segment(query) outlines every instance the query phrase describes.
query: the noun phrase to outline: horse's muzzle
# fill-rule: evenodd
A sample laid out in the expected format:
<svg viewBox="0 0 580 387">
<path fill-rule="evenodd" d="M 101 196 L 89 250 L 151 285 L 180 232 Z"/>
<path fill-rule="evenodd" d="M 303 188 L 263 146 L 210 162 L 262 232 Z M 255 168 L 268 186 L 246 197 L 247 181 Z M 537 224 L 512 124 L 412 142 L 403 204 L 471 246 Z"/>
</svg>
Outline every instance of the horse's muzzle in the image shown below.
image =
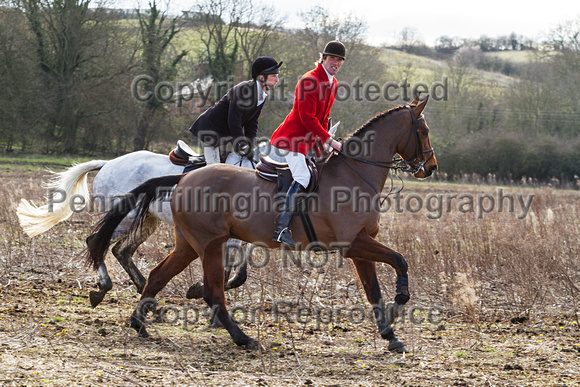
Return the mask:
<svg viewBox="0 0 580 387">
<path fill-rule="evenodd" d="M 437 171 L 437 164 L 434 164 L 426 168 L 423 166 L 415 173 L 413 175 L 415 178 L 422 179 L 429 177 L 435 172 Z"/>
</svg>

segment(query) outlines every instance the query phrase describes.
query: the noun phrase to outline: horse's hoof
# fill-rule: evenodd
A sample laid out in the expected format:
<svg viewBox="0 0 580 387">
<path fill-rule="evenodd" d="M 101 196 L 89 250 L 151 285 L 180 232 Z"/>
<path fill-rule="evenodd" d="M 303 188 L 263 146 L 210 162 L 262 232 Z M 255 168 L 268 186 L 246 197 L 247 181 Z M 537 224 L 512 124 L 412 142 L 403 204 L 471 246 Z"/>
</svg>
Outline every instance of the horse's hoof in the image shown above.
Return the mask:
<svg viewBox="0 0 580 387">
<path fill-rule="evenodd" d="M 143 338 L 147 338 L 151 336 L 146 329 L 145 326 L 132 323 L 131 322 L 131 327 L 137 331 L 139 337 Z"/>
<path fill-rule="evenodd" d="M 389 343 L 388 350 L 395 353 L 406 353 L 408 352 L 404 345 L 404 343 L 398 339 L 394 339 Z"/>
<path fill-rule="evenodd" d="M 147 331 L 144 324 L 134 316 L 131 316 L 130 321 L 130 327 L 134 329 L 138 334 L 138 336 L 142 338 L 146 338 L 150 337 L 150 335 Z"/>
<path fill-rule="evenodd" d="M 186 296 L 187 299 L 199 299 L 203 297 L 203 283 L 199 282 L 197 282 L 197 283 L 191 286 L 188 290 Z"/>
<path fill-rule="evenodd" d="M 100 292 L 94 291 L 90 291 L 89 296 L 90 303 L 92 307 L 92 308 L 96 308 L 102 301 L 104 298 L 104 294 Z"/>
<path fill-rule="evenodd" d="M 258 341 L 254 339 L 249 339 L 249 341 L 245 344 L 241 346 L 249 350 L 256 351 L 264 351 L 264 348 L 260 345 Z"/>
<path fill-rule="evenodd" d="M 138 336 L 141 338 L 149 338 L 151 336 L 148 332 L 143 326 L 138 332 Z"/>
</svg>

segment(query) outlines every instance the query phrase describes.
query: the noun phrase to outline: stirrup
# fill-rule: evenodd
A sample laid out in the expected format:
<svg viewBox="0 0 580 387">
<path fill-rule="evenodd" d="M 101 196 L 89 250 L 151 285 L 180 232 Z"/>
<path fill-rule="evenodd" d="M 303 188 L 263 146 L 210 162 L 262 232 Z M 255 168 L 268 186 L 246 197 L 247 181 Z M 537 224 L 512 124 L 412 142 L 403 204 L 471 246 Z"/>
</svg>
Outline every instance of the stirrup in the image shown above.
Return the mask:
<svg viewBox="0 0 580 387">
<path fill-rule="evenodd" d="M 284 244 L 290 247 L 295 248 L 296 247 L 296 243 L 294 242 L 292 238 L 291 233 L 288 227 L 284 227 L 280 232 L 277 232 L 273 239 L 273 241 L 283 244 Z"/>
</svg>

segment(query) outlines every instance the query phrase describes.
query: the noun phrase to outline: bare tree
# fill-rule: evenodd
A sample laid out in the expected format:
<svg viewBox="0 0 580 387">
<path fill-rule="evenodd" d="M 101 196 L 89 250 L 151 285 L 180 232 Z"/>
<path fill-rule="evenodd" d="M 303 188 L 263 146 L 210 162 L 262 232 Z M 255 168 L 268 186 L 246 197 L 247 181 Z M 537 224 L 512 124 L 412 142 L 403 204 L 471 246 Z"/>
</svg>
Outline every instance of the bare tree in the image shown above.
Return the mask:
<svg viewBox="0 0 580 387">
<path fill-rule="evenodd" d="M 252 6 L 237 30 L 237 39 L 239 43 L 245 64 L 244 68 L 248 69 L 248 76 L 251 72 L 251 63 L 259 56 L 266 55 L 270 56 L 273 54 L 265 53 L 266 45 L 276 36 L 276 31 L 281 29 L 284 19 L 277 16 L 277 12 L 274 7 L 260 6 Z"/>
<path fill-rule="evenodd" d="M 238 27 L 251 11 L 251 1 L 247 0 L 205 0 L 199 3 L 198 8 L 199 12 L 203 19 L 203 24 L 204 28 L 200 30 L 200 37 L 204 46 L 204 51 L 201 56 L 201 62 L 207 62 L 214 81 L 227 81 L 234 73 L 240 45 L 236 37 L 236 31 Z"/>
<path fill-rule="evenodd" d="M 163 103 L 155 92 L 155 88 L 160 82 L 173 80 L 176 75 L 178 63 L 187 55 L 187 51 L 183 50 L 175 55 L 168 55 L 168 50 L 172 41 L 180 31 L 179 23 L 181 18 L 177 17 L 167 20 L 167 12 L 159 9 L 155 0 L 149 3 L 149 8 L 143 13 L 138 10 L 142 58 L 141 66 L 149 78 L 147 82 L 143 84 L 145 95 L 149 95 L 143 106 L 138 122 L 133 144 L 135 150 L 141 150 L 147 146 L 152 120 L 159 108 Z"/>
<path fill-rule="evenodd" d="M 580 52 L 580 16 L 575 19 L 569 20 L 562 23 L 555 27 L 549 34 L 548 38 L 554 49 L 562 51 L 567 50 L 576 52 Z"/>
<path fill-rule="evenodd" d="M 419 33 L 416 28 L 408 27 L 404 27 L 399 34 L 399 38 L 398 45 L 400 49 L 406 52 L 410 52 L 412 48 L 420 44 L 424 44 L 419 37 Z"/>
<path fill-rule="evenodd" d="M 315 6 L 299 14 L 304 26 L 290 34 L 284 35 L 285 43 L 285 66 L 284 73 L 288 79 L 296 80 L 306 71 L 310 69 L 318 58 L 326 43 L 332 40 L 339 40 L 345 44 L 347 60 L 340 73 L 340 80 L 351 79 L 361 75 L 361 68 L 375 61 L 376 55 L 373 56 L 375 50 L 364 44 L 364 37 L 367 30 L 367 25 L 365 21 L 352 14 L 346 15 L 333 15 L 326 8 Z M 356 63 L 348 58 L 357 58 Z"/>
<path fill-rule="evenodd" d="M 96 114 L 95 87 L 112 78 L 119 73 L 120 64 L 109 59 L 113 50 L 118 50 L 116 27 L 111 24 L 107 11 L 98 7 L 91 7 L 91 0 L 15 0 L 13 6 L 22 11 L 27 25 L 26 38 L 33 41 L 34 66 L 40 73 L 41 82 L 39 87 L 42 103 L 36 106 L 45 116 L 43 134 L 46 152 L 52 151 L 53 144 L 62 144 L 60 151 L 67 153 L 75 153 L 78 148 L 79 129 L 82 121 L 91 114 Z"/>
<path fill-rule="evenodd" d="M 85 64 L 98 57 L 98 53 L 90 49 L 102 35 L 102 25 L 89 17 L 89 8 L 90 0 L 20 0 L 18 4 L 25 12 L 29 25 L 36 40 L 36 50 L 39 67 L 45 75 L 44 92 L 47 97 L 52 97 L 53 106 L 49 124 L 46 135 L 62 138 L 64 145 L 64 152 L 69 153 L 76 151 L 76 144 L 79 115 L 77 88 L 80 81 L 79 73 Z"/>
<path fill-rule="evenodd" d="M 367 29 L 367 25 L 365 21 L 352 14 L 341 16 L 331 15 L 328 10 L 320 6 L 315 6 L 305 12 L 301 12 L 300 15 L 305 24 L 303 32 L 308 41 L 315 51 L 320 50 L 320 46 L 331 40 L 339 40 L 345 44 L 347 51 L 351 51 L 363 43 L 365 34 Z"/>
<path fill-rule="evenodd" d="M 272 56 L 272 52 L 265 52 L 268 45 L 282 25 L 283 19 L 276 16 L 276 12 L 274 8 L 255 3 L 251 0 L 203 0 L 198 6 L 197 18 L 203 20 L 200 36 L 203 46 L 203 51 L 200 56 L 200 63 L 207 63 L 212 79 L 217 82 L 230 81 L 235 74 L 242 73 L 237 66 L 242 62 L 246 74 L 250 75 L 251 64 L 256 57 L 264 55 Z"/>
<path fill-rule="evenodd" d="M 4 8 L 0 10 L 0 91 L 0 141 L 6 151 L 11 152 L 19 145 L 21 150 L 25 151 L 33 138 L 32 127 L 46 118 L 42 106 L 43 101 L 37 91 L 40 87 L 39 78 L 40 69 L 34 65 L 34 45 L 31 45 L 26 35 L 26 18 L 18 9 Z"/>
<path fill-rule="evenodd" d="M 452 37 L 444 35 L 437 38 L 435 45 L 435 49 L 439 52 L 447 54 L 451 54 L 458 50 L 465 44 L 460 38 L 456 37 Z"/>
</svg>

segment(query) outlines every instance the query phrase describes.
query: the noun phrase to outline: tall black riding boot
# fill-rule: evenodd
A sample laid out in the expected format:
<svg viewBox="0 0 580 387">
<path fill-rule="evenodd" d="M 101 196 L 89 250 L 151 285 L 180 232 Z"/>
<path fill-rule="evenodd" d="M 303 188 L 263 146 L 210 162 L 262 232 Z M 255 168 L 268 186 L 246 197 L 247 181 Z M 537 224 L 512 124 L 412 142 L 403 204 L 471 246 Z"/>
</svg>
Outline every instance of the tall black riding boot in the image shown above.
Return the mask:
<svg viewBox="0 0 580 387">
<path fill-rule="evenodd" d="M 279 215 L 277 221 L 277 227 L 273 241 L 279 242 L 291 247 L 296 247 L 296 244 L 293 240 L 291 235 L 290 228 L 295 210 L 295 194 L 306 191 L 297 181 L 293 181 L 288 190 L 286 196 L 284 212 Z"/>
</svg>

